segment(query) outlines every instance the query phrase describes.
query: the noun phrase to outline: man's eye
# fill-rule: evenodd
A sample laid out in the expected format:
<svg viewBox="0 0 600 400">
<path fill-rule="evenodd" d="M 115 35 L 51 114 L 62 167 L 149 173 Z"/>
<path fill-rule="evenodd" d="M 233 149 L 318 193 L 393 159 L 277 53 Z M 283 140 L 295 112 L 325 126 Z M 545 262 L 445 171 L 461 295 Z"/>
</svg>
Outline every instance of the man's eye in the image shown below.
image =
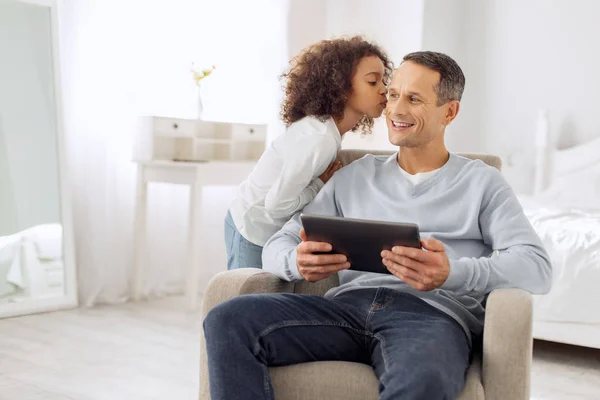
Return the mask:
<svg viewBox="0 0 600 400">
<path fill-rule="evenodd" d="M 415 97 L 411 97 L 410 100 L 412 103 L 416 103 L 420 101 L 419 99 Z"/>
<path fill-rule="evenodd" d="M 389 94 L 389 98 L 392 99 L 396 99 L 398 98 L 398 94 L 394 93 L 390 93 L 392 94 Z"/>
</svg>

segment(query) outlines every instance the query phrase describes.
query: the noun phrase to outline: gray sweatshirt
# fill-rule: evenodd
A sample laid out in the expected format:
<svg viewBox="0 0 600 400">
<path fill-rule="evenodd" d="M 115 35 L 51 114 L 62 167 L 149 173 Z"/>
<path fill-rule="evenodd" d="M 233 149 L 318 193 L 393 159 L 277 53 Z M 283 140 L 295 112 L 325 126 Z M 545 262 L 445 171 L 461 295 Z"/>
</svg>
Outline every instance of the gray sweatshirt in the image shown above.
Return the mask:
<svg viewBox="0 0 600 400">
<path fill-rule="evenodd" d="M 485 310 L 482 304 L 485 298 L 492 290 L 500 288 L 519 288 L 535 294 L 544 294 L 550 290 L 552 269 L 549 258 L 538 236 L 527 219 L 513 191 L 499 171 L 478 160 L 473 161 L 450 153 L 449 161 L 434 175 L 415 186 L 400 172 L 396 156 L 367 156 L 336 172 L 311 203 L 302 212 L 309 214 L 412 223 L 418 224 L 422 238 L 435 238 L 443 243 L 450 262 L 450 274 L 441 288 L 430 291 L 417 291 L 393 275 L 347 270 L 338 272 L 341 285 L 328 291 L 324 297 L 331 298 L 341 293 L 359 289 L 384 287 L 413 294 L 452 317 L 464 328 L 468 336 L 482 333 Z M 296 265 L 296 247 L 301 241 L 299 233 L 302 227 L 298 213 L 266 243 L 263 252 L 263 268 L 287 281 L 303 280 Z"/>
</svg>

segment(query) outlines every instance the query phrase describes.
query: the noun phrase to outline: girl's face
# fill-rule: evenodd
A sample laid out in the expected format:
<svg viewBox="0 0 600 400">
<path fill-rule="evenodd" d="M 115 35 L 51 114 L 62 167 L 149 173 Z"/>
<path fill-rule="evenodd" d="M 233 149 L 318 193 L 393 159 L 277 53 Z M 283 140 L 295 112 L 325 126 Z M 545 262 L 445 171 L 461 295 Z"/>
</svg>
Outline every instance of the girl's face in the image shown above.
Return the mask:
<svg viewBox="0 0 600 400">
<path fill-rule="evenodd" d="M 368 56 L 362 58 L 357 65 L 352 81 L 352 86 L 353 90 L 347 101 L 346 108 L 351 110 L 359 114 L 374 118 L 380 117 L 386 107 L 387 99 L 386 97 L 387 89 L 383 81 L 385 69 L 383 63 L 379 57 L 375 56 Z"/>
</svg>

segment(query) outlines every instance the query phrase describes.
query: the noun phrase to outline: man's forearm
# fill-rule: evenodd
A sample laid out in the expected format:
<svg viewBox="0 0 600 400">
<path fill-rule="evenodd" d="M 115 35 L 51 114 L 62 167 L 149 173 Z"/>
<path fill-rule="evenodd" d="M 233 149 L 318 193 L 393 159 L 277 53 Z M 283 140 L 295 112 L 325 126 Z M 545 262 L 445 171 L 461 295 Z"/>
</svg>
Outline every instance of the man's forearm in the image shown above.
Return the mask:
<svg viewBox="0 0 600 400">
<path fill-rule="evenodd" d="M 453 292 L 458 295 L 483 296 L 495 289 L 506 288 L 519 288 L 534 294 L 544 294 L 550 290 L 552 278 L 552 266 L 548 255 L 539 237 L 523 213 L 522 208 L 511 188 L 506 185 L 505 189 L 498 190 L 480 214 L 480 225 L 484 241 L 490 248 L 498 251 L 489 257 L 475 258 L 462 258 L 455 260 L 450 260 L 450 274 L 442 288 Z"/>
<path fill-rule="evenodd" d="M 299 218 L 299 214 L 296 214 L 292 219 L 265 244 L 262 255 L 263 267 L 264 270 L 270 272 L 287 281 L 298 281 L 303 279 L 298 270 L 296 259 L 296 247 L 301 241 L 299 233 L 302 227 Z"/>
<path fill-rule="evenodd" d="M 268 240 L 263 249 L 262 257 L 263 265 L 263 269 L 274 274 L 287 281 L 299 281 L 304 279 L 298 270 L 296 248 L 302 241 L 300 237 L 300 232 L 302 225 L 300 218 L 300 213 L 296 213 L 277 233 Z M 335 200 L 335 174 L 318 194 L 314 200 L 302 211 L 311 214 L 335 216 L 338 215 Z"/>
<path fill-rule="evenodd" d="M 441 288 L 461 295 L 467 295 L 477 297 L 483 296 L 495 289 L 506 288 L 516 288 L 525 290 L 533 294 L 546 294 L 550 289 L 552 277 L 552 267 L 547 255 L 543 249 L 531 245 L 529 246 L 515 246 L 490 257 L 478 258 L 463 258 L 450 261 L 450 275 Z"/>
</svg>

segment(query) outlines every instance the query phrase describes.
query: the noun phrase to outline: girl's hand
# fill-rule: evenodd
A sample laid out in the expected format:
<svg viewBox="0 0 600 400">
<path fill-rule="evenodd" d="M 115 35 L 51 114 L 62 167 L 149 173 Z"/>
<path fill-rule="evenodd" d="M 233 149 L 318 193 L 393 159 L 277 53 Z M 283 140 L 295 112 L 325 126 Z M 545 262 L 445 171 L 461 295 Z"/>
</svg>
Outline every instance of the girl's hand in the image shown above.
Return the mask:
<svg viewBox="0 0 600 400">
<path fill-rule="evenodd" d="M 327 183 L 327 182 L 333 175 L 336 171 L 342 168 L 342 166 L 340 161 L 336 160 L 336 161 L 332 162 L 323 174 L 322 173 L 319 177 L 323 183 Z"/>
</svg>

